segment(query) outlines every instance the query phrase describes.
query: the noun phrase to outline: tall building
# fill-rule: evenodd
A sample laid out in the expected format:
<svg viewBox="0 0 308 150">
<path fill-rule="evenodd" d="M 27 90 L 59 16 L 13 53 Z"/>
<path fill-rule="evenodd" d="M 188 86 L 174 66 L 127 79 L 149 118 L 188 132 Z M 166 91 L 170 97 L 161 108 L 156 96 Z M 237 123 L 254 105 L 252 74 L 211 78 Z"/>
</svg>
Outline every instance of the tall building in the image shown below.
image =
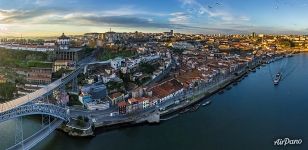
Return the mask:
<svg viewBox="0 0 308 150">
<path fill-rule="evenodd" d="M 77 48 L 71 47 L 70 42 L 70 38 L 64 35 L 64 33 L 58 38 L 56 46 L 58 46 L 57 47 L 55 51 L 56 55 L 56 60 L 68 60 L 77 62 L 84 57 L 84 53 L 83 48 L 79 47 Z"/>
<path fill-rule="evenodd" d="M 257 36 L 255 32 L 252 33 L 252 38 L 256 38 L 256 36 Z"/>
<path fill-rule="evenodd" d="M 74 69 L 78 61 L 85 57 L 86 56 L 85 49 L 81 47 L 71 47 L 70 41 L 72 40 L 63 33 L 58 39 L 56 45 L 55 53 L 56 59 L 54 65 L 54 71 L 57 71 L 61 69 L 61 68 L 66 69 Z"/>
<path fill-rule="evenodd" d="M 174 31 L 172 30 L 169 31 L 171 32 L 163 32 L 164 36 L 167 37 L 173 37 L 174 35 Z"/>
</svg>

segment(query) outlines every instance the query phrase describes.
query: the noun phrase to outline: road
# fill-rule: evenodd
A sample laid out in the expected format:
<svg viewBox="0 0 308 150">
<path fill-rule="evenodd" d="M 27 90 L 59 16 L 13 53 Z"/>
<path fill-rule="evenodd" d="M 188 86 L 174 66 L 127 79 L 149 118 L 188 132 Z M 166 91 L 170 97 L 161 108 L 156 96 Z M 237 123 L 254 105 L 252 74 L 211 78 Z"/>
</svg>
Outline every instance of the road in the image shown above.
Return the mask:
<svg viewBox="0 0 308 150">
<path fill-rule="evenodd" d="M 94 61 L 95 61 L 95 59 L 93 55 L 91 55 L 78 62 L 78 65 L 79 67 L 64 77 L 61 78 L 51 83 L 45 87 L 38 90 L 34 92 L 29 94 L 10 101 L 3 103 L 0 104 L 0 113 L 5 112 L 30 102 L 41 98 L 51 93 L 52 91 L 66 83 L 72 78 L 76 76 L 80 73 L 82 69 L 86 64 L 86 63 L 90 63 Z"/>
<path fill-rule="evenodd" d="M 50 123 L 50 126 L 46 126 L 39 131 L 33 135 L 24 140 L 23 141 L 23 142 L 13 146 L 7 149 L 10 150 L 28 150 L 32 148 L 45 138 L 52 132 L 61 125 L 63 121 L 59 119 L 56 119 Z"/>
</svg>

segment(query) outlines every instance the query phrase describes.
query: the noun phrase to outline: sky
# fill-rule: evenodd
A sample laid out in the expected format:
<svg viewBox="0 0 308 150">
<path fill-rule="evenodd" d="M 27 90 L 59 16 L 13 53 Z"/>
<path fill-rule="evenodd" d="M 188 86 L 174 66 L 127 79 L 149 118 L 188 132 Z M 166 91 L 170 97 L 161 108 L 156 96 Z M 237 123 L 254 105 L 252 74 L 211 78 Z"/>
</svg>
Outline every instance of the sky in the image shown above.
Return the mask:
<svg viewBox="0 0 308 150">
<path fill-rule="evenodd" d="M 172 29 L 176 32 L 184 33 L 203 34 L 248 34 L 254 32 L 268 34 L 308 34 L 308 21 L 307 17 L 308 11 L 308 0 L 0 0 L 0 36 L 52 36 L 59 35 L 63 32 L 67 34 L 82 34 L 88 32 L 105 32 L 111 30 L 118 32 L 132 32 L 136 31 L 145 32 L 159 32 L 168 31 Z"/>
</svg>

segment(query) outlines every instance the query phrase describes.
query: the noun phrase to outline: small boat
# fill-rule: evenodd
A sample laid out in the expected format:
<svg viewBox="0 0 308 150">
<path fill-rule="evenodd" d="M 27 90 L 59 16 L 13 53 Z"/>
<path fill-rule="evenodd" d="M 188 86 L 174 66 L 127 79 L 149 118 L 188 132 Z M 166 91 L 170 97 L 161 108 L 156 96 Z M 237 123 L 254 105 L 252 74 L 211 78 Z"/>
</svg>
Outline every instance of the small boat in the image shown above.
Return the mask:
<svg viewBox="0 0 308 150">
<path fill-rule="evenodd" d="M 200 104 L 195 105 L 192 109 L 191 107 L 190 111 L 192 111 L 192 112 L 197 110 L 200 106 Z"/>
<path fill-rule="evenodd" d="M 233 84 L 234 86 L 238 85 L 238 82 L 236 80 Z"/>
<path fill-rule="evenodd" d="M 275 77 L 274 80 L 274 85 L 278 85 L 281 79 L 282 75 L 282 74 L 278 72 Z"/>
<path fill-rule="evenodd" d="M 293 54 L 288 54 L 287 57 L 293 57 Z"/>
<path fill-rule="evenodd" d="M 160 121 L 166 121 L 176 117 L 180 115 L 178 114 L 176 114 L 167 118 L 161 118 Z"/>
<path fill-rule="evenodd" d="M 232 86 L 230 84 L 227 88 L 226 86 L 226 90 L 231 90 Z"/>
<path fill-rule="evenodd" d="M 190 109 L 187 108 L 185 109 L 184 110 L 179 113 L 182 114 L 183 114 L 189 111 Z"/>
<path fill-rule="evenodd" d="M 210 104 L 211 102 L 211 100 L 208 101 L 202 104 L 202 106 L 205 106 Z"/>
<path fill-rule="evenodd" d="M 217 93 L 220 95 L 224 93 L 225 92 L 222 90 Z"/>
<path fill-rule="evenodd" d="M 252 72 L 256 72 L 256 69 L 253 69 Z"/>
</svg>

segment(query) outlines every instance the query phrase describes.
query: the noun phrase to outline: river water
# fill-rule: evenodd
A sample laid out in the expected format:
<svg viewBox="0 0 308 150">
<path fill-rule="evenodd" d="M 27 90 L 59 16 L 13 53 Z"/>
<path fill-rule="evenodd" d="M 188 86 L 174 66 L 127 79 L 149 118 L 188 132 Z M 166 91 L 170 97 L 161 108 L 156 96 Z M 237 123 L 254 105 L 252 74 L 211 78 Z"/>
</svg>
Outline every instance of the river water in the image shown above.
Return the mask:
<svg viewBox="0 0 308 150">
<path fill-rule="evenodd" d="M 102 131 L 98 131 L 95 137 L 89 138 L 81 138 L 71 137 L 57 130 L 33 149 L 39 150 L 44 149 L 49 150 L 53 149 L 58 150 L 66 149 L 81 150 L 96 150 L 94 149 L 119 150 L 127 149 L 140 150 L 177 149 L 177 150 L 200 149 L 220 150 L 224 149 L 231 150 L 247 149 L 252 150 L 283 149 L 308 149 L 308 68 L 308 54 L 301 54 L 288 59 L 286 64 L 282 65 L 282 61 L 278 61 L 260 69 L 255 73 L 251 73 L 236 86 L 220 95 L 217 94 L 211 97 L 212 103 L 204 107 L 200 107 L 196 112 L 189 112 L 167 121 L 162 122 L 158 125 L 143 125 L 118 129 L 106 132 Z M 4 149 L 14 143 L 14 133 L 15 127 L 14 121 L 8 121 L 0 124 L 0 149 Z M 31 118 L 25 118 L 24 123 L 25 137 L 29 135 L 40 128 L 40 120 Z M 302 145 L 289 145 L 285 147 L 274 146 L 274 141 L 278 138 L 284 138 L 286 137 L 293 139 L 303 139 Z M 275 73 L 283 65 L 285 78 L 280 82 L 279 86 L 274 86 L 269 72 Z"/>
</svg>

